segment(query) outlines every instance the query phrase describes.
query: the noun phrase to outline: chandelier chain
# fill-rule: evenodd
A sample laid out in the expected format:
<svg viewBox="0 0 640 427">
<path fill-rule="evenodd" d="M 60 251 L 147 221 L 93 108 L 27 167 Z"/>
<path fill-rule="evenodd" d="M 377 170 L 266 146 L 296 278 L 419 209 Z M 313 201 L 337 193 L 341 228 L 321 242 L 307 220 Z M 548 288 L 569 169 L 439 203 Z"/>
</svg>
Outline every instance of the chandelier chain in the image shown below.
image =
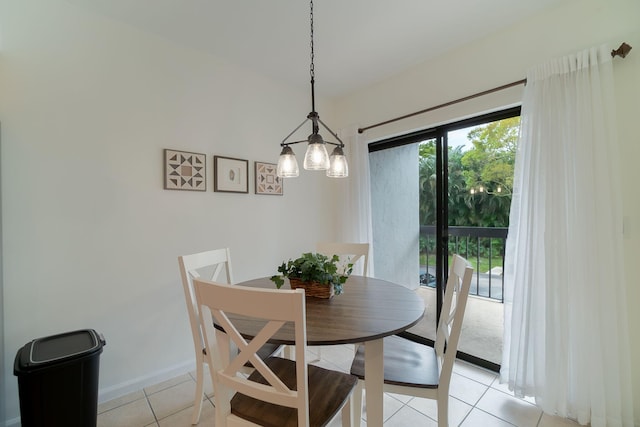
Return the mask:
<svg viewBox="0 0 640 427">
<path fill-rule="evenodd" d="M 310 3 L 310 44 L 311 52 L 310 56 L 311 60 L 310 67 L 310 72 L 311 80 L 314 81 L 315 74 L 314 65 L 314 37 L 313 14 L 313 0 L 311 0 Z"/>
</svg>

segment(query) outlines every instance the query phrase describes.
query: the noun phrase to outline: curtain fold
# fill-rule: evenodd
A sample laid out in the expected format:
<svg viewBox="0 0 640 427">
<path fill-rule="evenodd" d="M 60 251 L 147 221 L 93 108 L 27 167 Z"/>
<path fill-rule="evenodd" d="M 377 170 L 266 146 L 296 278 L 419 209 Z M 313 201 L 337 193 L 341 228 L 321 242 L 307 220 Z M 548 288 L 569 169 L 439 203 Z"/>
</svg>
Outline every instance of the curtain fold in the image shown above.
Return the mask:
<svg viewBox="0 0 640 427">
<path fill-rule="evenodd" d="M 537 403 L 547 413 L 575 419 L 580 423 L 595 426 L 633 426 L 633 403 L 631 392 L 628 327 L 626 309 L 622 243 L 622 214 L 611 55 L 606 47 L 602 46 L 542 64 L 529 70 L 522 104 L 520 140 L 517 151 L 509 230 L 505 258 L 505 329 L 501 378 L 517 396 L 534 396 Z"/>
<path fill-rule="evenodd" d="M 341 139 L 345 142 L 345 151 L 349 164 L 349 176 L 345 178 L 346 184 L 343 194 L 341 218 L 342 235 L 345 242 L 364 243 L 370 243 L 370 248 L 368 264 L 369 275 L 374 277 L 373 237 L 372 226 L 369 157 L 368 146 L 362 135 L 357 132 L 357 125 L 340 130 Z"/>
</svg>

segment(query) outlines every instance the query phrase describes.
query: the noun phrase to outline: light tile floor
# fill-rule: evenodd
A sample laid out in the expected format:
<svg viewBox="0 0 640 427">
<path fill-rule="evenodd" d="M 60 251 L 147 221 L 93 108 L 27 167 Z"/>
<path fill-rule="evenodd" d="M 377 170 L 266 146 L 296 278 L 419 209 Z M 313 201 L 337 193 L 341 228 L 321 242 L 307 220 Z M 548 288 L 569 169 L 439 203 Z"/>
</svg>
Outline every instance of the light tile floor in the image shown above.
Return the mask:
<svg viewBox="0 0 640 427">
<path fill-rule="evenodd" d="M 458 361 L 455 366 L 450 389 L 450 426 L 473 427 L 556 427 L 579 426 L 573 421 L 543 414 L 531 401 L 518 399 L 509 394 L 507 388 L 499 383 L 496 374 L 470 364 Z M 98 427 L 190 427 L 195 387 L 194 373 L 189 373 L 99 405 Z M 435 401 L 392 394 L 384 394 L 384 427 L 437 426 L 437 414 Z M 353 355 L 353 345 L 323 347 L 318 365 L 337 370 L 348 372 Z M 214 426 L 213 388 L 207 375 L 205 390 L 206 394 L 199 426 Z M 339 415 L 331 422 L 330 427 L 341 426 Z M 363 408 L 363 420 L 362 425 L 366 427 L 366 408 Z M 309 352 L 316 356 L 314 349 L 309 347 Z"/>
</svg>

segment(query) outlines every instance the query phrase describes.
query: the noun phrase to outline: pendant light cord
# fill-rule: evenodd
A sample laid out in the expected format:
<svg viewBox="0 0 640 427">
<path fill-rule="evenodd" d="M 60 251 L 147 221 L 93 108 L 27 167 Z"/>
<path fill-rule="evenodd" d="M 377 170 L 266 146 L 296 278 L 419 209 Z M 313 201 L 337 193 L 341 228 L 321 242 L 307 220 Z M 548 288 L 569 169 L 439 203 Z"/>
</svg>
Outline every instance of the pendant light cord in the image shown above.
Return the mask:
<svg viewBox="0 0 640 427">
<path fill-rule="evenodd" d="M 310 77 L 313 82 L 315 77 L 314 66 L 314 37 L 313 14 L 313 1 L 311 0 L 310 5 L 310 53 L 310 57 L 311 61 L 310 66 Z"/>
<path fill-rule="evenodd" d="M 315 113 L 315 92 L 314 87 L 315 79 L 314 56 L 314 36 L 313 13 L 313 0 L 311 0 L 310 3 L 310 68 L 311 88 L 312 108 L 312 112 Z"/>
</svg>

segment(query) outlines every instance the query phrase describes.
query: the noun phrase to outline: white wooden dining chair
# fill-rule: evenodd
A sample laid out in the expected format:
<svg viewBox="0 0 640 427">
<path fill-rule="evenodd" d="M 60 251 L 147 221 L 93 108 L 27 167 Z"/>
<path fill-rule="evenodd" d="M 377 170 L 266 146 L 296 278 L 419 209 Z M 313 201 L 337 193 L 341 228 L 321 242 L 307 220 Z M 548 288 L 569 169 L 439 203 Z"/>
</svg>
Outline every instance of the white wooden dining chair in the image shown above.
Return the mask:
<svg viewBox="0 0 640 427">
<path fill-rule="evenodd" d="M 354 271 L 360 272 L 359 265 L 362 265 L 362 275 L 367 276 L 368 274 L 368 259 L 370 246 L 369 243 L 353 243 L 331 242 L 318 242 L 316 245 L 316 252 L 329 256 L 338 255 L 343 262 L 347 260 L 354 265 Z M 361 259 L 362 263 L 358 264 Z"/>
<path fill-rule="evenodd" d="M 360 272 L 360 265 L 362 269 L 360 274 L 367 276 L 368 270 L 369 243 L 355 243 L 333 242 L 318 242 L 316 245 L 316 252 L 330 257 L 337 254 L 340 258 L 341 262 L 348 262 L 354 264 L 354 271 Z M 320 360 L 322 356 L 322 348 L 317 348 L 317 358 L 311 361 L 315 362 Z"/>
<path fill-rule="evenodd" d="M 189 255 L 179 256 L 178 259 L 185 298 L 191 328 L 196 360 L 196 387 L 194 407 L 192 418 L 192 424 L 198 424 L 204 396 L 204 370 L 207 363 L 203 334 L 200 325 L 200 314 L 196 302 L 193 279 L 205 275 L 212 280 L 218 280 L 223 272 L 227 284 L 233 284 L 233 278 L 229 248 L 222 248 Z M 280 352 L 283 347 L 272 344 L 268 344 L 259 350 L 264 354 L 271 355 Z M 247 374 L 254 369 L 249 365 L 243 368 Z"/>
<path fill-rule="evenodd" d="M 306 304 L 303 290 L 265 289 L 227 285 L 194 278 L 198 306 L 201 311 L 201 321 L 209 363 L 212 382 L 214 386 L 215 422 L 216 427 L 241 425 L 283 427 L 304 426 L 325 426 L 341 411 L 352 411 L 350 399 L 358 380 L 353 375 L 306 364 Z M 256 351 L 286 324 L 292 324 L 295 338 L 295 361 L 278 357 L 263 358 Z M 243 338 L 232 319 L 234 314 L 262 321 L 261 329 L 249 343 Z M 255 367 L 255 371 L 247 377 L 239 370 L 248 361 Z M 229 353 L 229 341 L 234 342 L 239 351 L 235 353 Z M 343 420 L 349 425 L 355 414 L 345 417 L 343 412 Z M 222 330 L 215 328 L 212 318 Z"/>
<path fill-rule="evenodd" d="M 384 391 L 389 392 L 437 400 L 438 427 L 448 427 L 448 414 L 449 388 L 453 366 L 456 356 L 466 304 L 473 273 L 473 269 L 463 257 L 454 254 L 445 291 L 445 295 L 438 325 L 434 348 L 399 336 L 384 337 Z M 362 401 L 362 387 L 366 387 L 366 379 L 364 375 L 364 349 L 358 348 L 350 371 L 361 380 L 354 394 L 353 402 L 357 410 Z"/>
</svg>

